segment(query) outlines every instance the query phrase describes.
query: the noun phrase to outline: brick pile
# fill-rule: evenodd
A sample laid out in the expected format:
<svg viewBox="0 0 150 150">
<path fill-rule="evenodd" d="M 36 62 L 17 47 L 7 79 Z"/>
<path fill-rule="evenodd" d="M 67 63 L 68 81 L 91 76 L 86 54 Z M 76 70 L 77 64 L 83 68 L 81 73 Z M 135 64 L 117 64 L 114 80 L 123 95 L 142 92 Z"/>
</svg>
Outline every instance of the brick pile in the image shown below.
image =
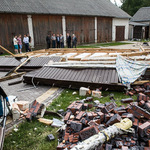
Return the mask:
<svg viewBox="0 0 150 150">
<path fill-rule="evenodd" d="M 60 134 L 64 135 L 60 137 L 60 143 L 57 147 L 57 150 L 62 150 L 66 148 L 69 149 L 73 148 L 77 143 L 82 141 L 96 134 L 109 126 L 110 126 L 121 121 L 121 119 L 128 118 L 132 120 L 133 124 L 132 129 L 133 127 L 136 133 L 129 133 L 124 135 L 116 136 L 106 143 L 98 147 L 97 146 L 97 150 L 134 150 L 150 150 L 150 83 L 147 83 L 141 86 L 136 86 L 131 90 L 126 93 L 131 97 L 126 99 L 121 100 L 122 103 L 128 103 L 127 106 L 121 105 L 123 106 L 117 107 L 114 101 L 105 103 L 106 104 L 96 103 L 94 104 L 92 97 L 88 97 L 86 100 L 76 101 L 69 105 L 67 109 L 66 113 L 64 117 L 64 121 L 66 124 L 66 129 Z M 137 95 L 137 101 L 134 102 L 132 98 L 133 95 Z M 89 111 L 90 108 L 95 111 Z"/>
</svg>

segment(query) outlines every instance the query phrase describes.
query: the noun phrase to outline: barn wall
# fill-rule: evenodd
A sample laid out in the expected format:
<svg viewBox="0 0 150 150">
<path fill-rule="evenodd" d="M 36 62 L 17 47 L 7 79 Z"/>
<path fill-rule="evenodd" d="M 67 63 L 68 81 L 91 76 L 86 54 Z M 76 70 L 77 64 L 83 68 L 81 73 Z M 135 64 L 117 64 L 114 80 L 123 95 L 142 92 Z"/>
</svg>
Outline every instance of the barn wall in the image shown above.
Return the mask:
<svg viewBox="0 0 150 150">
<path fill-rule="evenodd" d="M 16 34 L 17 35 L 21 34 L 23 38 L 24 33 L 25 34 L 28 33 L 28 28 L 27 15 L 13 14 L 0 14 L 0 44 L 1 44 L 5 47 L 10 49 L 11 50 L 15 49 L 13 48 L 12 39 L 13 41 L 13 36 Z"/>
<path fill-rule="evenodd" d="M 98 31 L 98 42 L 111 42 L 112 40 L 112 18 L 101 17 L 97 17 L 97 21 L 98 25 L 97 29 Z"/>
<path fill-rule="evenodd" d="M 128 40 L 129 26 L 129 19 L 123 19 L 113 18 L 112 29 L 113 27 L 112 32 L 112 40 L 115 41 L 116 39 L 116 26 L 125 26 L 125 34 L 124 37 L 125 35 L 124 39 L 127 40 Z"/>
<path fill-rule="evenodd" d="M 34 39 L 35 47 L 37 46 L 41 46 L 45 45 L 46 47 L 46 38 L 48 31 L 51 35 L 53 33 L 57 34 L 58 32 L 59 34 L 62 33 L 62 16 L 45 15 L 32 15 L 33 31 L 34 35 Z M 44 46 L 43 48 L 45 48 Z"/>
<path fill-rule="evenodd" d="M 93 17 L 87 17 L 71 16 L 66 16 L 66 32 L 70 33 L 71 36 L 74 33 L 76 35 L 78 44 L 85 43 L 94 43 L 95 41 L 95 18 Z"/>
</svg>

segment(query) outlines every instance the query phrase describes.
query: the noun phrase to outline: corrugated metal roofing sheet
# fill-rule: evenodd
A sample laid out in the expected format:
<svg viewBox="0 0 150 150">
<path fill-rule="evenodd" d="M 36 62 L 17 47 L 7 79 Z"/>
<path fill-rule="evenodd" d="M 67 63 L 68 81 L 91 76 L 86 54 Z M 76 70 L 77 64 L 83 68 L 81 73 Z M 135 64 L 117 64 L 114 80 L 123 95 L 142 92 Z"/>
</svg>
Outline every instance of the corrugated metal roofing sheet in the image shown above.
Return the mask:
<svg viewBox="0 0 150 150">
<path fill-rule="evenodd" d="M 109 17 L 126 18 L 130 18 L 130 16 L 125 12 L 118 7 L 113 4 L 108 0 L 0 0 L 0 12 L 15 13 L 37 14 L 48 14 L 67 15 L 75 15 L 94 16 L 104 16 Z"/>
<path fill-rule="evenodd" d="M 34 57 L 29 60 L 31 61 L 29 61 L 24 65 L 22 66 L 25 67 L 43 67 L 43 66 L 51 61 L 55 62 L 59 62 L 61 61 L 61 57 L 57 56 L 52 56 L 54 57 Z M 0 67 L 15 67 L 19 65 L 20 64 L 22 63 L 13 57 L 0 57 Z"/>
<path fill-rule="evenodd" d="M 118 75 L 116 69 L 110 68 L 88 68 L 84 69 L 62 68 L 55 68 L 46 66 L 36 71 L 35 71 L 27 73 L 24 77 L 24 82 L 29 83 L 31 83 L 32 79 L 35 79 L 33 80 L 42 84 L 49 84 L 47 85 L 53 84 L 57 84 L 58 87 L 60 85 L 66 87 L 69 85 L 73 85 L 77 88 L 81 86 L 84 86 L 84 84 L 89 85 L 87 86 L 94 85 L 99 86 L 99 87 L 104 85 L 106 88 L 109 85 L 113 85 L 113 86 L 119 83 L 118 79 Z M 110 89 L 113 90 L 113 89 L 114 88 Z"/>
</svg>

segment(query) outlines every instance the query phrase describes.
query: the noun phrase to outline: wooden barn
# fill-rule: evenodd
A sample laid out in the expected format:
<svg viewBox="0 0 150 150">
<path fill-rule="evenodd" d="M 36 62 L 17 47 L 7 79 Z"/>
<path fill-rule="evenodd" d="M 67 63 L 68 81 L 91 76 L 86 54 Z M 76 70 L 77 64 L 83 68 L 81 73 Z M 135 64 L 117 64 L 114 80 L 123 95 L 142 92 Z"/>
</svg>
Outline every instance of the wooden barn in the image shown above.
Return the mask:
<svg viewBox="0 0 150 150">
<path fill-rule="evenodd" d="M 139 9 L 131 19 L 132 22 L 136 22 L 142 24 L 140 23 L 145 24 L 144 33 L 145 37 L 143 38 L 147 39 L 150 38 L 150 7 L 143 7 Z"/>
<path fill-rule="evenodd" d="M 128 35 L 129 21 L 130 16 L 122 10 L 113 4 L 108 0 L 48 0 L 0 0 L 0 42 L 3 46 L 8 47 L 12 46 L 12 39 L 15 34 L 21 34 L 22 36 L 28 32 L 32 38 L 32 46 L 36 48 L 46 48 L 46 40 L 45 40 L 47 33 L 62 33 L 66 41 L 66 33 L 75 34 L 78 40 L 78 44 L 87 43 L 107 42 L 114 41 L 120 41 L 128 39 Z"/>
</svg>

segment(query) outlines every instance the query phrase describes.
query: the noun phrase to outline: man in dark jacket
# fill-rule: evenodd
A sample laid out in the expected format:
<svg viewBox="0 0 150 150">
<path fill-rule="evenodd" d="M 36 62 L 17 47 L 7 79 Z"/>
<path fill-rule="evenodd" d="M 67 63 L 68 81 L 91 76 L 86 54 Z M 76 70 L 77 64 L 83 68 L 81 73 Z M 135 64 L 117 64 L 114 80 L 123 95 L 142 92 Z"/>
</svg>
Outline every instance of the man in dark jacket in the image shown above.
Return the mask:
<svg viewBox="0 0 150 150">
<path fill-rule="evenodd" d="M 51 46 L 51 38 L 49 33 L 46 38 L 47 45 L 47 49 L 49 49 Z"/>
<path fill-rule="evenodd" d="M 71 35 L 70 37 L 69 33 L 67 33 L 67 44 L 68 48 L 71 48 Z"/>
<path fill-rule="evenodd" d="M 72 39 L 72 48 L 75 46 L 76 49 L 77 39 L 76 37 L 75 34 L 73 34 Z"/>
<path fill-rule="evenodd" d="M 56 37 L 57 48 L 60 48 L 60 37 L 58 33 Z"/>
</svg>

